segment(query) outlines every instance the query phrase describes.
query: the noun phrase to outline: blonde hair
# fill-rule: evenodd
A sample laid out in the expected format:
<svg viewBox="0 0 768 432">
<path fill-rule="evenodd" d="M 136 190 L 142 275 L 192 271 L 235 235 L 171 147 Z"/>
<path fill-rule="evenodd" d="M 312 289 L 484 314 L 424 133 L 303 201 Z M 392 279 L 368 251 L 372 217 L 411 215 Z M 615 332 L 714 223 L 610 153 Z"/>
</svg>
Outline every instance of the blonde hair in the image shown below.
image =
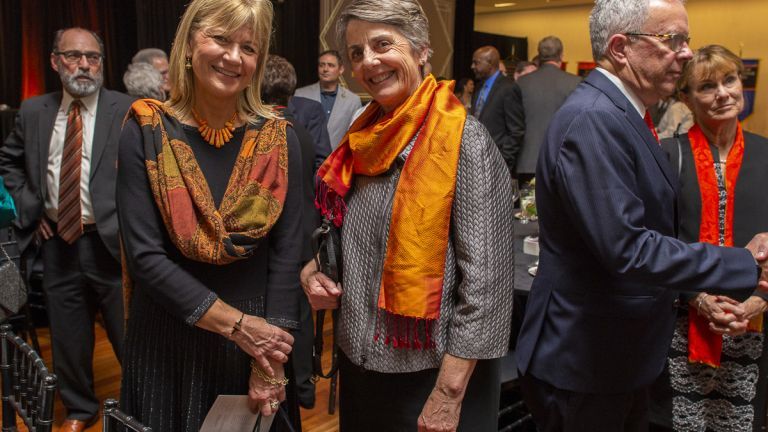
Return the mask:
<svg viewBox="0 0 768 432">
<path fill-rule="evenodd" d="M 195 33 L 207 28 L 217 27 L 224 30 L 224 36 L 229 36 L 243 27 L 250 28 L 254 35 L 258 58 L 255 72 L 251 83 L 239 94 L 236 107 L 239 117 L 250 123 L 255 123 L 259 117 L 274 118 L 274 114 L 269 107 L 261 102 L 260 91 L 263 74 L 268 54 L 272 29 L 273 9 L 270 0 L 193 0 L 188 6 L 177 28 L 169 60 L 169 77 L 171 88 L 168 104 L 180 117 L 189 117 L 194 104 L 194 83 L 192 71 L 185 68 L 187 55 L 190 51 L 190 41 Z"/>
</svg>

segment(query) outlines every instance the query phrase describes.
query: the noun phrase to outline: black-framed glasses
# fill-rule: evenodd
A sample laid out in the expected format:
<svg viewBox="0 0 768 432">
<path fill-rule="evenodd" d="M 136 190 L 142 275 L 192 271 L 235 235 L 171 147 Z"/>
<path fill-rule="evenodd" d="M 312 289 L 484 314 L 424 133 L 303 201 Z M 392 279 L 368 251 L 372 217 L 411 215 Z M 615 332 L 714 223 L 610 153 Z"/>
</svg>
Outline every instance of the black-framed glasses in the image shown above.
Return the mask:
<svg viewBox="0 0 768 432">
<path fill-rule="evenodd" d="M 74 64 L 79 62 L 84 55 L 90 65 L 99 65 L 102 61 L 103 57 L 101 53 L 92 51 L 83 52 L 75 50 L 71 50 L 69 51 L 54 51 L 54 55 L 61 55 L 65 62 L 69 64 Z"/>
<path fill-rule="evenodd" d="M 631 32 L 630 32 L 628 33 L 623 33 L 627 36 L 644 36 L 657 38 L 660 41 L 669 47 L 673 52 L 679 52 L 683 50 L 685 44 L 686 46 L 690 44 L 691 39 L 689 35 L 680 33 L 662 34 Z"/>
</svg>

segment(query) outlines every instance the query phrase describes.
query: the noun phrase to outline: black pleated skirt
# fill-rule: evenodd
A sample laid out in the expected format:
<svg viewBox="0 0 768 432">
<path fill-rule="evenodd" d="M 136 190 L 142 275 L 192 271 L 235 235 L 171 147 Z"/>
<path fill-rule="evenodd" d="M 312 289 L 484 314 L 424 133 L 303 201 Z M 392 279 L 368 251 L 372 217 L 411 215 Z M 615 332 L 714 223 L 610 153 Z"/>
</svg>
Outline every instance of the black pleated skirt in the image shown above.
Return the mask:
<svg viewBox="0 0 768 432">
<path fill-rule="evenodd" d="M 129 319 L 126 328 L 121 396 L 121 409 L 155 431 L 172 432 L 198 431 L 208 411 L 219 394 L 247 394 L 250 369 L 250 357 L 238 348 L 236 344 L 212 332 L 189 326 L 171 315 L 145 295 L 135 290 L 133 297 Z M 237 302 L 230 302 L 231 306 L 252 315 L 264 316 L 264 297 Z M 276 419 L 271 430 L 280 430 L 282 422 Z M 294 397 L 283 405 L 297 405 Z M 298 407 L 288 410 L 291 414 L 298 413 Z M 286 394 L 293 393 L 289 387 Z"/>
</svg>

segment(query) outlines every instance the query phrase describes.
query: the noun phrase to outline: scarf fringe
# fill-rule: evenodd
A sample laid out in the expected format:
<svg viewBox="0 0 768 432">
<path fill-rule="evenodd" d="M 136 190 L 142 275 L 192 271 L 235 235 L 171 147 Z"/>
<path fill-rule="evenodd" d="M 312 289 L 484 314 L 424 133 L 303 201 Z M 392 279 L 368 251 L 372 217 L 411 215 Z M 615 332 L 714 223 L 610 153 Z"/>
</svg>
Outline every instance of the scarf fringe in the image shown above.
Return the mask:
<svg viewBox="0 0 768 432">
<path fill-rule="evenodd" d="M 376 320 L 376 329 L 373 340 L 377 342 L 381 342 L 385 345 L 390 345 L 394 348 L 399 349 L 411 349 L 415 350 L 430 349 L 435 349 L 435 344 L 433 334 L 436 320 L 403 316 L 386 311 L 382 309 L 378 309 Z"/>
<path fill-rule="evenodd" d="M 318 177 L 316 181 L 315 206 L 320 212 L 323 217 L 334 223 L 336 227 L 340 228 L 343 224 L 343 220 L 347 210 L 346 204 L 341 196 Z"/>
</svg>

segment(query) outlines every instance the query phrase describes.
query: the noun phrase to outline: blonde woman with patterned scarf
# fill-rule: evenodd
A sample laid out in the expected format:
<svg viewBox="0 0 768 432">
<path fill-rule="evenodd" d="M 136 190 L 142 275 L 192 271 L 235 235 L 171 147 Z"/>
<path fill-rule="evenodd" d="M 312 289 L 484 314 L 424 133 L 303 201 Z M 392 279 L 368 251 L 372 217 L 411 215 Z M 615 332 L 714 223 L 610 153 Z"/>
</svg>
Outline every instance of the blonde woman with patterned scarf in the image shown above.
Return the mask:
<svg viewBox="0 0 768 432">
<path fill-rule="evenodd" d="M 343 286 L 335 284 L 310 261 L 301 272 L 302 285 L 314 309 L 340 308 L 337 337 L 340 348 L 340 431 L 496 431 L 499 396 L 499 358 L 507 352 L 512 306 L 513 257 L 512 199 L 509 176 L 502 158 L 487 131 L 473 117 L 468 117 L 460 101 L 453 94 L 453 81 L 437 82 L 431 74 L 423 78 L 421 72 L 430 54 L 427 19 L 416 0 L 354 0 L 341 13 L 337 25 L 338 42 L 357 82 L 374 97 L 371 104 L 350 128 L 343 141 L 320 168 L 317 201 L 322 212 L 341 228 L 343 259 Z"/>
<path fill-rule="evenodd" d="M 189 4 L 179 24 L 170 59 L 171 94 L 168 103 L 144 98 L 134 103 L 122 133 L 118 161 L 118 212 L 124 255 L 127 320 L 121 396 L 122 409 L 156 431 L 197 431 L 218 394 L 248 394 L 250 409 L 272 415 L 286 397 L 284 367 L 294 339 L 286 330 L 298 327 L 299 273 L 301 262 L 301 161 L 297 139 L 291 128 L 260 101 L 260 86 L 269 47 L 273 10 L 269 0 L 194 0 Z"/>
</svg>

